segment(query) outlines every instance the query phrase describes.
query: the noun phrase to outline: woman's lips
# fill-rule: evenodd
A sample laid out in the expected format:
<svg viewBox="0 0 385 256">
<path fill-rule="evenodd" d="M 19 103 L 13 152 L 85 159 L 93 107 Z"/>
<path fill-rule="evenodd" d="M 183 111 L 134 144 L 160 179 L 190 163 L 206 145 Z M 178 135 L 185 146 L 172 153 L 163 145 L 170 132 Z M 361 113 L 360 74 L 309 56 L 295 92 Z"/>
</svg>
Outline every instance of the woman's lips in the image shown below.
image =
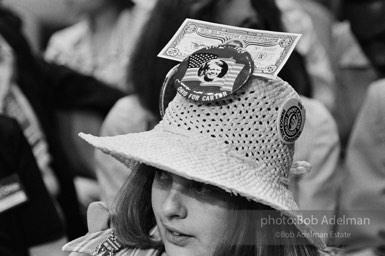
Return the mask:
<svg viewBox="0 0 385 256">
<path fill-rule="evenodd" d="M 165 230 L 165 239 L 169 242 L 175 245 L 180 246 L 185 246 L 192 238 L 192 236 L 185 234 L 173 228 L 166 226 L 164 226 Z"/>
</svg>

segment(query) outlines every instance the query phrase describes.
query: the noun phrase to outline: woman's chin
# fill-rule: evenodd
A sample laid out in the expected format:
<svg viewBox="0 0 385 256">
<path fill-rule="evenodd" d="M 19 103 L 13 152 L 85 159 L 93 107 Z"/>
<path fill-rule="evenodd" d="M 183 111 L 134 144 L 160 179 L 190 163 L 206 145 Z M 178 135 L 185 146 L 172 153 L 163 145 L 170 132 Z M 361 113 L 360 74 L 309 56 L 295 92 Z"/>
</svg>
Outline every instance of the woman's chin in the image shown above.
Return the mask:
<svg viewBox="0 0 385 256">
<path fill-rule="evenodd" d="M 183 255 L 184 256 L 194 256 L 198 255 L 196 251 L 195 252 L 190 248 L 183 247 L 175 245 L 171 243 L 165 242 L 165 247 L 166 255 L 169 256 L 179 256 Z"/>
<path fill-rule="evenodd" d="M 165 246 L 166 255 L 169 256 L 211 256 L 215 255 L 211 248 L 204 249 L 202 248 L 197 248 L 197 246 L 185 246 L 183 247 L 175 245 L 174 244 L 165 242 L 164 244 Z"/>
</svg>

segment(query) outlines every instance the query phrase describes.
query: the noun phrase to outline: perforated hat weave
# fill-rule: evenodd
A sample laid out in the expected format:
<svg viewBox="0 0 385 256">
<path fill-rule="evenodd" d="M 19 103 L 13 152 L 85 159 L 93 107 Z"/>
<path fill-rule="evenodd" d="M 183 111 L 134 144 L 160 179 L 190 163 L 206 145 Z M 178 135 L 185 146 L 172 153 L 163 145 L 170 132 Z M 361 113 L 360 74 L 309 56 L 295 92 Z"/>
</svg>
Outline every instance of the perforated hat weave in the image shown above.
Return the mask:
<svg viewBox="0 0 385 256">
<path fill-rule="evenodd" d="M 109 137 L 98 137 L 82 134 L 80 136 L 94 146 L 99 149 L 131 167 L 140 162 L 171 172 L 186 178 L 214 185 L 227 191 L 270 206 L 290 216 L 298 216 L 298 208 L 291 195 L 284 180 L 288 178 L 294 151 L 294 145 L 282 143 L 278 135 L 278 114 L 280 108 L 286 100 L 291 98 L 300 99 L 298 95 L 288 83 L 280 79 L 274 80 L 268 80 L 263 78 L 251 77 L 245 86 L 238 91 L 226 98 L 209 103 L 199 103 L 191 101 L 179 95 L 169 104 L 163 119 L 153 130 L 146 132 Z M 322 246 L 323 241 L 312 241 L 315 245 Z M 303 230 L 307 227 L 298 227 Z"/>
</svg>

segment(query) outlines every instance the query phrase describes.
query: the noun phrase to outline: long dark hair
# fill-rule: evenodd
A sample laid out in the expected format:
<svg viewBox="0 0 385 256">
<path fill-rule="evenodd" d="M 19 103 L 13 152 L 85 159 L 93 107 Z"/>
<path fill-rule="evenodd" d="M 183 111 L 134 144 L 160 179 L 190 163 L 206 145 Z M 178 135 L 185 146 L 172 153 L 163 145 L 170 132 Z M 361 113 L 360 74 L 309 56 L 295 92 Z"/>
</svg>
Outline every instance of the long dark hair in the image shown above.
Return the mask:
<svg viewBox="0 0 385 256">
<path fill-rule="evenodd" d="M 291 231 L 296 234 L 299 232 L 294 225 L 261 225 L 261 219 L 268 215 L 272 218 L 281 218 L 280 213 L 268 206 L 253 201 L 249 201 L 245 198 L 228 194 L 229 200 L 233 209 L 231 218 L 229 220 L 229 228 L 224 238 L 224 244 L 217 248 L 215 255 L 220 256 L 244 256 L 285 255 L 299 255 L 297 256 L 319 255 L 317 249 L 312 245 L 303 237 L 287 237 L 281 238 L 276 236 L 277 232 L 284 232 L 288 235 Z M 120 240 L 125 246 L 142 249 L 148 249 L 152 248 L 160 251 L 164 250 L 162 242 L 152 239 L 149 235 L 150 231 L 156 224 L 155 218 L 151 205 L 151 196 L 152 182 L 157 169 L 146 165 L 140 165 L 137 169 L 133 171 L 126 183 L 119 193 L 116 203 L 115 210 L 112 212 L 111 223 L 115 233 Z"/>
<path fill-rule="evenodd" d="M 111 214 L 111 223 L 115 233 L 122 243 L 128 246 L 143 249 L 147 249 L 151 248 L 158 249 L 162 249 L 163 245 L 159 242 L 152 240 L 149 236 L 150 231 L 156 224 L 151 204 L 151 194 L 152 184 L 155 174 L 154 168 L 144 165 L 140 165 L 137 169 L 133 170 L 125 184 L 120 190 L 117 199 L 115 203 L 115 207 Z"/>
<path fill-rule="evenodd" d="M 112 2 L 120 8 L 123 9 L 129 9 L 135 6 L 135 3 L 131 0 L 108 0 Z"/>
</svg>

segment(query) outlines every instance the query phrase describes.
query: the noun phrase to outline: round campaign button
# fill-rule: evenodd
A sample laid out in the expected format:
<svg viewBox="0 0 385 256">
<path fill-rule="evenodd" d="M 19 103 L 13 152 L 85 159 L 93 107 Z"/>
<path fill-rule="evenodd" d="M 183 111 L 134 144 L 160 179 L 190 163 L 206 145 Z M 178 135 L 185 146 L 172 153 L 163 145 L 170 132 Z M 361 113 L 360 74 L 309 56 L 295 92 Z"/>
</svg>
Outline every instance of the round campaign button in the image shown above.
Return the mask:
<svg viewBox="0 0 385 256">
<path fill-rule="evenodd" d="M 185 59 L 179 66 L 174 76 L 174 84 L 178 93 L 190 100 L 201 102 L 209 102 L 224 98 L 230 95 L 241 88 L 246 82 L 252 74 L 254 65 L 250 54 L 242 48 L 222 45 L 203 48 L 195 52 Z"/>
<path fill-rule="evenodd" d="M 294 98 L 290 98 L 285 101 L 279 110 L 278 119 L 277 126 L 278 124 L 278 134 L 282 142 L 286 144 L 290 144 L 295 142 L 301 134 L 304 126 L 305 120 L 305 110 L 303 106 L 299 100 Z"/>
<path fill-rule="evenodd" d="M 161 117 L 163 117 L 165 113 L 165 111 L 168 105 L 176 95 L 176 89 L 172 84 L 173 78 L 179 66 L 180 65 L 176 65 L 167 73 L 162 86 L 161 89 L 159 99 L 159 108 Z"/>
</svg>

